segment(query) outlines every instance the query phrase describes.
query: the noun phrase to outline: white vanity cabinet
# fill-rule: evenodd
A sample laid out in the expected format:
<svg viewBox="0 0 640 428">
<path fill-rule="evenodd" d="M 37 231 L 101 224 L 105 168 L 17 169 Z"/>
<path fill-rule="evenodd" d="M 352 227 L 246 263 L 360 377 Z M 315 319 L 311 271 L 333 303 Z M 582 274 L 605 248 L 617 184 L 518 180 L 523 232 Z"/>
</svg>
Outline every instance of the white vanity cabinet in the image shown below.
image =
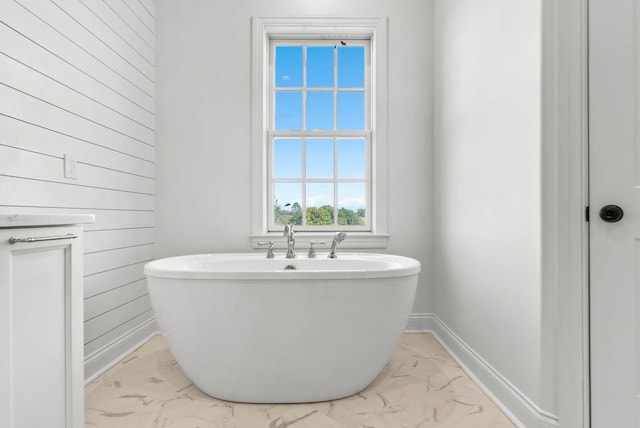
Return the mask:
<svg viewBox="0 0 640 428">
<path fill-rule="evenodd" d="M 82 258 L 83 228 L 79 226 L 31 227 L 4 227 L 0 218 L 0 427 L 15 428 L 78 428 L 83 426 L 83 281 Z"/>
</svg>

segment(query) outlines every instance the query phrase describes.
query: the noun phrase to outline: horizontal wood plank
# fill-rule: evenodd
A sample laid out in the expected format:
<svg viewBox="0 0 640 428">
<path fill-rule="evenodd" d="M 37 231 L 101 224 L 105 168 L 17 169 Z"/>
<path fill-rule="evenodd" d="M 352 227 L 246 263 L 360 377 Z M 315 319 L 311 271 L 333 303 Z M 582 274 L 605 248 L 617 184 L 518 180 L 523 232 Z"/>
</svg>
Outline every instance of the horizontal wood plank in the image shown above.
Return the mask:
<svg viewBox="0 0 640 428">
<path fill-rule="evenodd" d="M 89 73 L 90 69 L 82 68 L 56 55 L 3 23 L 0 23 L 0 52 L 4 55 L 24 64 L 30 67 L 62 85 L 72 88 L 87 97 L 117 112 L 122 116 L 152 129 L 155 127 L 155 115 L 136 103 L 123 89 L 106 82 L 99 81 Z"/>
<path fill-rule="evenodd" d="M 155 163 L 107 147 L 89 143 L 57 132 L 0 114 L 0 145 L 31 151 L 60 158 L 67 154 L 74 156 L 79 162 L 107 169 L 114 169 L 118 171 L 141 176 L 147 178 L 153 178 L 155 174 Z"/>
<path fill-rule="evenodd" d="M 149 307 L 148 309 L 131 319 L 122 321 L 124 323 L 118 325 L 111 330 L 98 337 L 88 341 L 85 336 L 85 348 L 84 346 L 85 356 L 89 356 L 104 347 L 116 341 L 130 332 L 154 318 L 153 310 Z"/>
<path fill-rule="evenodd" d="M 155 5 L 155 1 L 153 0 L 138 0 L 144 8 L 154 20 L 155 23 L 156 12 Z"/>
<path fill-rule="evenodd" d="M 104 64 L 108 64 L 114 71 L 121 75 L 127 76 L 128 80 L 145 93 L 152 95 L 154 91 L 154 82 L 152 76 L 147 75 L 117 52 L 115 52 L 92 34 L 62 8 L 53 1 L 44 2 L 40 0 L 13 0 L 17 3 L 42 20 L 46 20 L 47 25 L 63 35 L 74 44 Z"/>
<path fill-rule="evenodd" d="M 111 270 L 87 276 L 85 276 L 84 291 L 85 299 L 100 294 L 105 293 L 116 288 L 124 286 L 145 279 L 143 269 L 147 261 L 139 263 L 126 266 L 122 266 Z"/>
<path fill-rule="evenodd" d="M 45 74 L 25 65 L 5 55 L 0 55 L 0 81 L 5 85 L 43 101 L 70 114 L 70 120 L 87 121 L 134 140 L 150 145 L 154 145 L 154 134 L 153 130 L 122 115 L 116 110 L 105 106 L 88 97 L 84 94 L 60 83 L 50 78 Z"/>
<path fill-rule="evenodd" d="M 47 155 L 0 145 L 0 175 L 19 177 L 23 174 L 23 178 L 28 178 L 59 183 L 63 183 L 105 189 L 109 189 L 153 195 L 154 189 L 154 180 L 149 178 L 86 164 L 76 158 L 76 166 L 77 178 L 73 179 L 64 177 L 64 158 Z M 25 174 L 30 169 L 31 173 Z"/>
<path fill-rule="evenodd" d="M 88 37 L 92 37 L 133 67 L 137 71 L 154 81 L 154 77 L 155 69 L 153 61 L 153 55 L 149 58 L 144 56 L 131 45 L 127 40 L 120 36 L 97 15 L 79 0 L 49 0 L 75 21 L 84 29 Z"/>
<path fill-rule="evenodd" d="M 115 11 L 107 6 L 103 1 L 79 0 L 84 6 L 98 17 L 107 26 L 119 36 L 133 49 L 140 55 L 152 64 L 154 63 L 155 53 L 153 47 L 148 45 Z"/>
<path fill-rule="evenodd" d="M 71 113 L 16 89 L 5 85 L 0 82 L 0 114 L 60 133 L 104 147 L 109 147 L 120 152 L 153 162 L 155 154 L 153 146 L 103 126 L 81 118 Z"/>
<path fill-rule="evenodd" d="M 137 210 L 153 211 L 154 207 L 154 197 L 150 195 L 82 186 L 64 183 L 47 182 L 34 179 L 24 179 L 6 176 L 0 176 L 0 199 L 4 205 L 73 208 L 102 209 Z"/>
<path fill-rule="evenodd" d="M 143 245 L 149 245 L 154 243 L 155 232 L 154 228 L 142 228 L 138 229 L 105 230 L 99 231 L 85 231 L 85 241 L 84 250 L 85 254 L 93 253 L 101 251 L 107 251 L 115 249 Z"/>
<path fill-rule="evenodd" d="M 127 265 L 140 263 L 151 260 L 154 255 L 154 250 L 153 245 L 143 245 L 141 246 L 117 249 L 103 252 L 86 254 L 84 257 L 84 269 L 85 275 L 90 275 L 122 267 Z"/>
<path fill-rule="evenodd" d="M 155 24 L 150 25 L 151 20 L 143 16 L 139 17 L 130 5 L 134 1 L 124 0 L 104 0 L 111 8 L 115 10 L 122 19 L 129 25 L 151 46 L 155 46 Z"/>
<path fill-rule="evenodd" d="M 151 308 L 150 300 L 148 294 L 145 295 L 128 302 L 90 320 L 84 323 L 84 331 L 86 344 L 87 343 L 117 327 L 130 319 L 135 317 Z"/>
<path fill-rule="evenodd" d="M 140 22 L 142 22 L 144 27 L 153 35 L 155 35 L 155 20 L 143 6 L 139 1 L 125 1 L 125 6 L 129 7 L 136 16 Z"/>
<path fill-rule="evenodd" d="M 99 316 L 107 313 L 131 301 L 148 294 L 146 278 L 133 283 L 127 284 L 88 298 L 84 299 L 84 318 L 86 322 Z"/>
<path fill-rule="evenodd" d="M 79 46 L 62 31 L 50 25 L 45 18 L 40 17 L 18 3 L 12 2 L 1 2 L 3 14 L 2 23 L 6 26 L 17 32 L 30 41 L 91 76 L 97 81 L 113 88 L 149 112 L 153 113 L 155 108 L 155 100 L 154 91 L 148 92 L 136 85 L 136 82 L 125 73 L 122 73 L 111 65 L 102 61 L 96 56 Z"/>
</svg>

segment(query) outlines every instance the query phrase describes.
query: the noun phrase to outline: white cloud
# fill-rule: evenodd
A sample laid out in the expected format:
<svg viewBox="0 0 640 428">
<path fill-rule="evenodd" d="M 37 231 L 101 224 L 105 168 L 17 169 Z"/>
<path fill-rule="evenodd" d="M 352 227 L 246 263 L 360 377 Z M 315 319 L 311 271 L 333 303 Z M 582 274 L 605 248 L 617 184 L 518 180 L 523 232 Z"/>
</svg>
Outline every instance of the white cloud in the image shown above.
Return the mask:
<svg viewBox="0 0 640 428">
<path fill-rule="evenodd" d="M 339 199 L 338 203 L 338 207 L 342 207 L 354 210 L 360 208 L 364 208 L 365 206 L 365 201 L 364 197 L 353 197 L 349 198 L 345 198 Z"/>
</svg>

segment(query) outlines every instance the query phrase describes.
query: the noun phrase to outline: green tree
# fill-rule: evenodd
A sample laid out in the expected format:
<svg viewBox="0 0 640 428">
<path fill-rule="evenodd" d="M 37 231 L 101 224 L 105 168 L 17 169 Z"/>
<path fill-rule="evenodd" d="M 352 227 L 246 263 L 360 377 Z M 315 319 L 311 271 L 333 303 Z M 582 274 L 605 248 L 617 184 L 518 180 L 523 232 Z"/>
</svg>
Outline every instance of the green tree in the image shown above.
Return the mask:
<svg viewBox="0 0 640 428">
<path fill-rule="evenodd" d="M 363 225 L 365 224 L 363 216 L 364 216 L 364 209 L 362 209 L 362 217 L 359 209 L 358 212 L 348 209 L 344 208 L 340 208 L 338 212 L 338 225 Z"/>
<path fill-rule="evenodd" d="M 302 212 L 300 204 L 297 201 L 292 204 L 287 204 L 283 208 L 276 199 L 274 206 L 274 223 L 281 225 L 289 224 L 296 225 L 302 225 Z"/>
<path fill-rule="evenodd" d="M 334 223 L 333 218 L 333 206 L 326 205 L 318 208 L 316 207 L 308 207 L 306 211 L 306 219 L 307 225 L 316 226 L 331 225 Z"/>
</svg>

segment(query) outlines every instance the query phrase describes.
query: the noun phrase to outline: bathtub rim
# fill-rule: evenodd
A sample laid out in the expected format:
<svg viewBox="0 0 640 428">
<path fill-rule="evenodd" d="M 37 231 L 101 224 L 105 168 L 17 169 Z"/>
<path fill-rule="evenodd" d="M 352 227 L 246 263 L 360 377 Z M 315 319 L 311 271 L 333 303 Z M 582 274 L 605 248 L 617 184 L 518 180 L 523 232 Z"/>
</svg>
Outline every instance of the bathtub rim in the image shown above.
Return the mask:
<svg viewBox="0 0 640 428">
<path fill-rule="evenodd" d="M 417 275 L 421 270 L 421 263 L 417 260 L 409 257 L 389 254 L 344 252 L 339 254 L 337 259 L 326 259 L 327 253 L 318 253 L 318 259 L 309 259 L 302 257 L 287 259 L 283 256 L 277 256 L 272 259 L 266 259 L 263 253 L 216 253 L 194 254 L 169 257 L 154 260 L 145 264 L 144 272 L 147 277 L 182 279 L 212 279 L 241 280 L 258 279 L 265 280 L 340 279 L 388 278 Z M 207 259 L 221 261 L 225 259 L 234 260 L 259 261 L 260 265 L 269 267 L 257 270 L 231 270 L 198 268 L 194 263 L 188 265 L 188 261 L 201 260 Z M 337 270 L 317 269 L 283 270 L 286 265 L 307 265 L 315 263 L 329 264 L 335 260 L 337 264 L 345 260 L 355 263 L 359 261 L 379 267 L 371 269 L 364 267 Z M 380 268 L 380 264 L 384 264 L 384 268 Z"/>
</svg>

